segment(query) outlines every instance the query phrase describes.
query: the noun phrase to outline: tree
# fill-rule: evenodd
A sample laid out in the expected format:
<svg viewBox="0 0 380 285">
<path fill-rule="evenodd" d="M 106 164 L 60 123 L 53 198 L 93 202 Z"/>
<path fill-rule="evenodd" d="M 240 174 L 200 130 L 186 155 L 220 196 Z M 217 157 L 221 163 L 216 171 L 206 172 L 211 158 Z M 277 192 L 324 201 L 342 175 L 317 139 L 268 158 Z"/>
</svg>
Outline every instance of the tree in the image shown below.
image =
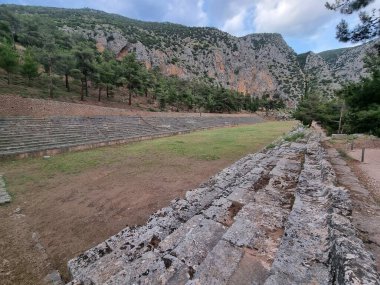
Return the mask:
<svg viewBox="0 0 380 285">
<path fill-rule="evenodd" d="M 159 106 L 160 110 L 162 111 L 166 108 L 167 100 L 167 89 L 166 82 L 162 79 L 164 78 L 159 78 L 159 79 L 155 87 L 155 98 L 158 98 Z"/>
<path fill-rule="evenodd" d="M 148 97 L 148 92 L 153 88 L 155 84 L 153 76 L 146 68 L 142 68 L 141 71 L 142 89 L 145 96 L 146 97 Z"/>
<path fill-rule="evenodd" d="M 326 2 L 325 7 L 331 10 L 338 11 L 343 14 L 348 15 L 352 14 L 355 12 L 359 12 L 359 18 L 361 23 L 354 28 L 350 29 L 348 24 L 343 18 L 337 26 L 336 38 L 340 40 L 338 41 L 355 43 L 359 42 L 372 39 L 379 37 L 380 33 L 380 15 L 379 11 L 374 10 L 370 13 L 362 10 L 375 0 L 335 0 L 335 2 L 333 3 Z"/>
<path fill-rule="evenodd" d="M 69 77 L 71 73 L 75 67 L 76 62 L 75 61 L 74 55 L 69 51 L 63 50 L 59 50 L 57 53 L 57 58 L 54 70 L 59 74 L 64 76 L 65 78 L 65 85 L 67 92 L 70 92 L 70 88 Z"/>
<path fill-rule="evenodd" d="M 2 20 L 0 20 L 0 39 L 2 39 L 8 42 L 13 43 L 13 39 L 11 31 L 9 26 L 8 23 Z"/>
<path fill-rule="evenodd" d="M 362 79 L 360 82 L 348 85 L 339 91 L 338 95 L 345 100 L 348 110 L 345 118 L 347 130 L 349 132 L 365 132 L 374 134 L 380 137 L 380 92 L 379 94 L 380 86 L 380 73 L 379 69 L 373 69 L 371 77 Z"/>
<path fill-rule="evenodd" d="M 94 70 L 94 63 L 93 61 L 95 57 L 94 49 L 92 49 L 84 44 L 85 43 L 81 43 L 75 48 L 74 53 L 77 62 L 76 64 L 77 68 L 81 73 L 82 74 L 81 79 L 82 84 L 81 85 L 81 101 L 85 100 L 84 99 L 84 91 L 87 97 L 88 95 L 88 79 Z"/>
<path fill-rule="evenodd" d="M 102 62 L 99 68 L 100 77 L 101 83 L 102 81 L 105 85 L 107 99 L 109 96 L 109 89 L 111 86 L 116 84 L 116 75 L 118 66 L 118 62 L 116 60 L 112 59 L 113 60 Z"/>
<path fill-rule="evenodd" d="M 312 93 L 313 94 L 308 94 L 303 97 L 299 103 L 293 115 L 295 119 L 299 120 L 305 125 L 310 127 L 313 120 L 318 121 L 319 121 L 320 115 L 321 99 L 319 95 Z"/>
<path fill-rule="evenodd" d="M 4 41 L 3 43 L 0 43 L 0 67 L 4 69 L 7 73 L 7 80 L 8 86 L 10 83 L 10 74 L 15 72 L 17 70 L 18 64 L 18 55 L 15 49 L 8 43 Z"/>
<path fill-rule="evenodd" d="M 36 47 L 35 50 L 36 50 L 35 54 L 37 54 L 39 62 L 42 64 L 48 76 L 49 82 L 48 84 L 49 94 L 50 97 L 53 97 L 53 91 L 54 87 L 53 80 L 53 74 L 55 65 L 58 58 L 57 55 L 57 46 L 55 40 L 55 39 L 52 34 L 46 33 L 42 33 L 41 36 L 43 40 L 41 41 L 43 42 L 42 47 Z"/>
<path fill-rule="evenodd" d="M 38 70 L 38 63 L 35 59 L 31 51 L 30 50 L 26 50 L 24 54 L 23 62 L 21 66 L 21 74 L 26 77 L 28 78 L 28 83 L 30 86 L 30 82 L 31 80 L 39 75 Z"/>
<path fill-rule="evenodd" d="M 2 26 L 1 30 L 5 32 L 4 36 L 9 37 L 10 37 L 13 46 L 15 49 L 16 35 L 17 31 L 19 30 L 20 24 L 18 20 L 13 13 L 9 11 L 9 9 L 4 6 L 0 8 L 0 18 L 2 23 L 1 27 Z M 9 36 L 6 34 L 9 33 Z"/>
<path fill-rule="evenodd" d="M 120 71 L 121 73 L 119 82 L 128 89 L 128 105 L 130 106 L 132 103 L 132 95 L 137 93 L 137 91 L 142 90 L 142 86 L 141 71 L 142 67 L 139 62 L 137 62 L 134 52 L 126 56 L 121 63 Z"/>
<path fill-rule="evenodd" d="M 352 83 L 345 86 L 336 93 L 340 100 L 336 100 L 337 103 L 334 107 L 333 102 L 330 105 L 324 104 L 329 110 L 325 112 L 328 119 L 328 114 L 334 114 L 340 107 L 339 126 L 338 132 L 342 132 L 343 129 L 349 133 L 358 132 L 365 132 L 374 134 L 380 137 L 380 45 L 377 43 L 371 51 L 367 55 L 365 61 L 367 69 L 371 72 L 371 77 L 362 79 L 357 83 Z M 350 41 L 354 43 L 378 38 L 380 34 L 380 11 L 372 10 L 371 14 L 362 10 L 375 0 L 335 0 L 334 4 L 326 3 L 327 9 L 338 11 L 343 14 L 351 14 L 355 12 L 359 12 L 359 18 L 361 23 L 352 29 L 350 29 L 346 21 L 343 19 L 337 27 L 337 38 L 344 43 Z M 326 126 L 328 123 L 323 122 Z"/>
</svg>

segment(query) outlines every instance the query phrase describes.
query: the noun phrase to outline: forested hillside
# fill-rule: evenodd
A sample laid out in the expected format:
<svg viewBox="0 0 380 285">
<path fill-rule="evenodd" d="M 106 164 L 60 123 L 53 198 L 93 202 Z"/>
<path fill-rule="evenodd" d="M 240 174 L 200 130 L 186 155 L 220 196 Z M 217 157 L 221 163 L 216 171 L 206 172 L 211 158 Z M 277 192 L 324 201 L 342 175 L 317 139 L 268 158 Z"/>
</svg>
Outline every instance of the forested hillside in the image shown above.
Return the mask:
<svg viewBox="0 0 380 285">
<path fill-rule="evenodd" d="M 299 56 L 290 48 L 279 34 L 254 34 L 238 38 L 213 28 L 188 27 L 169 23 L 157 23 L 138 21 L 117 15 L 89 9 L 67 9 L 10 5 L 0 5 L 0 35 L 3 39 L 1 55 L 7 58 L 14 58 L 13 62 L 2 62 L 2 66 L 10 76 L 9 82 L 12 83 L 12 74 L 16 74 L 14 82 L 18 80 L 17 75 L 23 75 L 24 84 L 35 86 L 37 81 L 46 86 L 50 97 L 60 94 L 61 77 L 65 78 L 64 84 L 67 91 L 78 91 L 83 101 L 89 93 L 89 87 L 98 89 L 99 101 L 114 94 L 127 97 L 130 105 L 134 96 L 145 96 L 158 104 L 161 110 L 173 105 L 177 110 L 203 110 L 213 112 L 228 112 L 244 110 L 254 111 L 261 106 L 267 109 L 282 107 L 285 103 L 289 106 L 294 106 L 305 93 L 317 90 L 325 97 L 332 97 L 335 91 L 347 80 L 357 80 L 366 73 L 363 67 L 363 58 L 369 45 L 362 46 L 338 52 L 326 52 L 318 55 L 311 53 Z"/>
</svg>

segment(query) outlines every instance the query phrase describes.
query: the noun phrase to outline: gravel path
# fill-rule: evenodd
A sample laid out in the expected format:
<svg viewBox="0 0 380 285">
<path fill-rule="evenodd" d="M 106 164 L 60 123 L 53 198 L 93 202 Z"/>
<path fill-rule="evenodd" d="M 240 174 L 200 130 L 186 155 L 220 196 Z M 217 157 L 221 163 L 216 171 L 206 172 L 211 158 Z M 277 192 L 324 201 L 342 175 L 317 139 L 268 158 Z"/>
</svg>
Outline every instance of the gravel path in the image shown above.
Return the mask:
<svg viewBox="0 0 380 285">
<path fill-rule="evenodd" d="M 380 149 L 365 149 L 365 152 L 364 163 L 361 163 L 359 166 L 369 177 L 373 179 L 377 186 L 378 191 L 380 191 Z M 348 155 L 355 159 L 359 161 L 361 160 L 362 150 L 360 149 L 356 149 L 347 153 L 349 154 Z"/>
</svg>

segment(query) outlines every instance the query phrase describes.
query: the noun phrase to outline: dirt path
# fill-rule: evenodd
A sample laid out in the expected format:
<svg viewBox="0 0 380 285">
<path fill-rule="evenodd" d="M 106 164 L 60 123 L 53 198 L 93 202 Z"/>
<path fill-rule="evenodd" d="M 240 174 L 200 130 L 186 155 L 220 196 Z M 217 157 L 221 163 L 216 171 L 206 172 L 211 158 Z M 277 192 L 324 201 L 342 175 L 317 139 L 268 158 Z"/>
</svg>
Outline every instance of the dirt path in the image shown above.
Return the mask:
<svg viewBox="0 0 380 285">
<path fill-rule="evenodd" d="M 137 157 L 111 167 L 107 165 L 84 172 L 79 175 L 61 175 L 51 180 L 45 185 L 36 185 L 32 188 L 26 187 L 24 194 L 18 196 L 14 202 L 7 206 L 0 208 L 0 274 L 1 284 L 39 284 L 46 274 L 55 269 L 59 270 L 67 281 L 66 262 L 86 249 L 94 246 L 128 225 L 144 224 L 151 213 L 165 206 L 176 197 L 182 197 L 187 190 L 191 189 L 229 163 L 223 160 L 211 161 L 171 160 L 163 157 L 158 157 L 148 166 Z M 166 162 L 158 170 L 155 164 L 156 161 Z M 132 173 L 130 169 L 139 170 Z"/>
<path fill-rule="evenodd" d="M 346 153 L 351 144 L 346 139 L 334 141 L 326 137 L 326 135 L 319 125 L 313 124 L 314 129 L 323 134 L 324 140 L 324 145 L 328 152 L 331 163 L 337 175 L 338 185 L 343 186 L 349 190 L 353 206 L 352 213 L 353 223 L 365 245 L 368 251 L 372 253 L 376 260 L 377 267 L 377 271 L 380 272 L 380 190 L 379 185 L 380 165 L 379 161 L 380 155 L 380 148 L 366 149 L 366 162 L 363 164 L 359 162 L 361 157 L 361 147 L 377 147 L 380 141 L 371 139 L 360 138 L 355 142 L 356 150 L 349 152 L 354 159 L 350 158 Z"/>
<path fill-rule="evenodd" d="M 78 102 L 72 103 L 49 100 L 30 98 L 25 98 L 16 95 L 0 94 L 0 117 L 15 116 L 43 117 L 52 116 L 95 116 L 99 115 L 130 116 L 140 115 L 143 116 L 200 116 L 200 113 L 158 112 L 147 112 L 135 107 L 130 107 L 125 104 L 113 102 L 106 103 L 88 102 Z M 233 114 L 218 114 L 202 113 L 202 116 L 236 116 Z M 244 113 L 239 113 L 238 116 L 256 116 L 256 115 Z"/>
<path fill-rule="evenodd" d="M 371 149 L 367 148 L 365 151 L 364 163 L 354 163 L 361 171 L 367 177 L 362 178 L 367 178 L 366 181 L 369 187 L 373 189 L 374 193 L 380 202 L 380 148 L 375 149 Z M 362 149 L 357 149 L 348 152 L 348 155 L 354 159 L 358 162 L 361 160 Z"/>
<path fill-rule="evenodd" d="M 379 158 L 375 155 L 369 159 L 366 165 L 360 163 L 349 159 L 344 160 L 336 149 L 327 143 L 330 160 L 337 174 L 338 184 L 343 186 L 349 189 L 353 206 L 352 219 L 353 217 L 353 223 L 359 232 L 359 235 L 365 244 L 366 248 L 374 255 L 377 265 L 377 270 L 380 271 L 380 189 L 374 182 L 380 173 L 380 165 L 376 163 Z M 379 150 L 373 150 L 370 154 L 380 154 Z M 357 156 L 358 150 L 352 155 Z"/>
</svg>

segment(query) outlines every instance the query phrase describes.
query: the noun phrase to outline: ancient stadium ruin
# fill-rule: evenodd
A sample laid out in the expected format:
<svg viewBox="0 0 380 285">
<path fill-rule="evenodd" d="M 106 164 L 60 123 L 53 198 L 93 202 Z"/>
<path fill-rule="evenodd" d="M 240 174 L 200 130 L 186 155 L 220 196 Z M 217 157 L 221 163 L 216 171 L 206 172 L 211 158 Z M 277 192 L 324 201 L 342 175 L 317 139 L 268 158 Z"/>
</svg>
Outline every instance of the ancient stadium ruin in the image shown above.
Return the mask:
<svg viewBox="0 0 380 285">
<path fill-rule="evenodd" d="M 336 175 L 327 158 L 327 153 L 321 145 L 319 133 L 299 129 L 294 132 L 305 132 L 304 137 L 295 142 L 283 140 L 258 153 L 248 155 L 220 172 L 194 190 L 187 192 L 185 199 L 174 199 L 171 204 L 152 215 L 147 224 L 137 227 L 128 227 L 105 241 L 68 262 L 68 267 L 73 279 L 69 284 L 260 284 L 380 284 L 373 256 L 366 250 L 351 221 L 352 206 L 349 193 L 346 189 L 336 186 Z"/>
</svg>

